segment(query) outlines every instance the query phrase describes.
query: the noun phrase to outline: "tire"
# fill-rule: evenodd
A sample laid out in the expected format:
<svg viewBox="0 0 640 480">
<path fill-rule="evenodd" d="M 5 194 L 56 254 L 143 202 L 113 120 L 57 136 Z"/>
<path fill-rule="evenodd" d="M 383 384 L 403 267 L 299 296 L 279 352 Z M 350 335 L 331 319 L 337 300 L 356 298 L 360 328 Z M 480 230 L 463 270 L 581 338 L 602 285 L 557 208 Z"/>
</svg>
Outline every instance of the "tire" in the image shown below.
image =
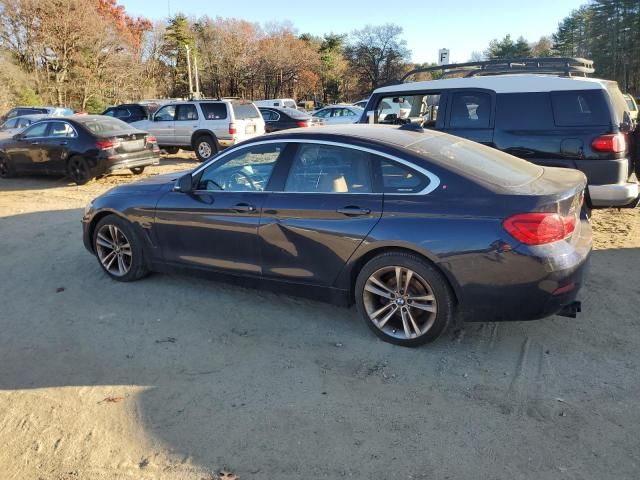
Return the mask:
<svg viewBox="0 0 640 480">
<path fill-rule="evenodd" d="M 169 146 L 167 147 L 163 147 L 163 149 L 167 154 L 172 155 L 179 153 L 180 149 L 181 148 L 173 146 Z"/>
<path fill-rule="evenodd" d="M 122 282 L 129 282 L 137 280 L 145 276 L 149 273 L 145 263 L 142 243 L 136 235 L 132 225 L 127 221 L 115 215 L 108 215 L 98 222 L 93 233 L 92 245 L 99 263 L 103 271 L 113 279 Z M 114 237 L 117 241 L 117 245 L 114 249 Z"/>
<path fill-rule="evenodd" d="M 434 341 L 444 332 L 451 322 L 454 312 L 453 294 L 447 282 L 441 273 L 429 263 L 420 257 L 410 253 L 392 251 L 378 255 L 366 263 L 360 271 L 355 283 L 355 301 L 358 311 L 369 328 L 383 341 L 406 347 L 416 347 Z M 401 288 L 397 288 L 397 269 L 400 269 L 400 282 Z M 409 280 L 409 290 L 405 292 L 407 276 Z"/>
<path fill-rule="evenodd" d="M 86 160 L 80 156 L 76 155 L 68 159 L 67 166 L 67 175 L 72 181 L 78 185 L 83 185 L 90 181 L 92 177 L 91 170 Z"/>
<path fill-rule="evenodd" d="M 212 136 L 208 135 L 201 135 L 196 138 L 194 145 L 194 149 L 197 157 L 200 162 L 204 162 L 210 159 L 214 155 L 218 152 L 218 147 L 217 142 Z"/>
<path fill-rule="evenodd" d="M 9 159 L 4 155 L 0 155 L 0 178 L 10 178 L 15 176 L 15 172 L 11 164 Z"/>
<path fill-rule="evenodd" d="M 130 168 L 131 173 L 134 175 L 139 175 L 143 173 L 145 169 L 145 167 L 143 166 L 141 167 L 136 167 Z"/>
</svg>

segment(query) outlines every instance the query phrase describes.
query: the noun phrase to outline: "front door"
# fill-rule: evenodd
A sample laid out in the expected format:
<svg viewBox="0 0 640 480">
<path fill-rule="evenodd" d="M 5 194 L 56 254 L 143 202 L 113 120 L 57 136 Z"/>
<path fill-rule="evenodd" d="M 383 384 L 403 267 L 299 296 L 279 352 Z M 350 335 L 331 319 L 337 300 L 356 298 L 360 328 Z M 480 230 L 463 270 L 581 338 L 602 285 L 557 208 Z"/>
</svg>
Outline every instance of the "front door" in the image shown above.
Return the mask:
<svg viewBox="0 0 640 480">
<path fill-rule="evenodd" d="M 174 137 L 176 105 L 165 105 L 158 110 L 153 117 L 153 121 L 149 128 L 150 133 L 156 137 L 157 141 L 160 146 L 170 145 L 176 145 Z"/>
<path fill-rule="evenodd" d="M 41 122 L 28 127 L 17 139 L 12 141 L 11 145 L 6 148 L 6 152 L 10 159 L 17 173 L 45 173 L 44 165 L 46 157 L 46 154 L 44 142 L 46 141 L 49 124 L 48 122 Z"/>
<path fill-rule="evenodd" d="M 368 152 L 345 146 L 301 142 L 292 157 L 288 175 L 282 191 L 271 193 L 265 202 L 259 231 L 262 255 L 263 276 L 326 286 L 332 285 L 347 261 L 378 221 L 382 212 L 382 194 L 373 192 L 371 157 Z"/>
<path fill-rule="evenodd" d="M 257 234 L 263 205 L 268 194 L 267 189 L 278 158 L 284 153 L 286 143 L 269 143 L 260 145 L 250 145 L 221 156 L 194 174 L 195 189 L 193 193 L 170 192 L 163 196 L 157 205 L 154 232 L 166 262 L 195 268 L 219 270 L 235 273 L 260 275 L 261 271 L 259 243 Z"/>
</svg>

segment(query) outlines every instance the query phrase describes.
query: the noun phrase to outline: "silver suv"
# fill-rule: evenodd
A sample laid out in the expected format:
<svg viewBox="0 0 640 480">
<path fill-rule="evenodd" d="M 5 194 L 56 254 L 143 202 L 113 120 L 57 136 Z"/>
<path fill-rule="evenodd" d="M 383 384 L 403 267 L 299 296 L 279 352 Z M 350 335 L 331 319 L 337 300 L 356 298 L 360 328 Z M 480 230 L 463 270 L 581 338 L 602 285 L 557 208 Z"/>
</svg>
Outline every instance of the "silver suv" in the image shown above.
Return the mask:
<svg viewBox="0 0 640 480">
<path fill-rule="evenodd" d="M 194 150 L 200 161 L 205 161 L 222 149 L 248 139 L 265 133 L 265 123 L 259 111 L 253 103 L 234 100 L 199 100 L 195 101 L 173 102 L 164 105 L 157 110 L 149 120 L 140 120 L 131 124 L 136 127 L 149 132 L 156 137 L 159 147 L 170 153 L 177 153 L 178 149 Z"/>
</svg>

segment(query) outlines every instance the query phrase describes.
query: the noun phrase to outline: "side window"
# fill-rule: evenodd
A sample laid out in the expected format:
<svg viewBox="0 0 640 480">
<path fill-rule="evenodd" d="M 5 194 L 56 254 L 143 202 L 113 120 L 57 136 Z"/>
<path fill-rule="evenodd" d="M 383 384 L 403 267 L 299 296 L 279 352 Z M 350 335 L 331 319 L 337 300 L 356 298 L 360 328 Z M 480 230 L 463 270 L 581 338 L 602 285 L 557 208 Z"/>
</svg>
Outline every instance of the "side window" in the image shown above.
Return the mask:
<svg viewBox="0 0 640 480">
<path fill-rule="evenodd" d="M 375 123 L 391 124 L 412 123 L 419 124 L 426 128 L 434 128 L 436 123 L 440 98 L 440 93 L 436 92 L 416 94 L 410 94 L 403 96 L 396 95 L 382 98 L 378 103 L 374 113 L 374 117 Z"/>
<path fill-rule="evenodd" d="M 102 114 L 105 116 L 114 117 L 115 115 L 115 109 L 109 109 Z"/>
<path fill-rule="evenodd" d="M 2 126 L 3 129 L 9 129 L 16 128 L 16 127 L 18 120 L 19 119 L 15 118 L 13 119 L 7 120 Z"/>
<path fill-rule="evenodd" d="M 195 105 L 191 104 L 185 104 L 177 106 L 177 110 L 176 121 L 184 121 L 197 120 L 198 116 L 197 111 Z"/>
<path fill-rule="evenodd" d="M 508 93 L 508 94 L 496 94 L 496 112 L 495 123 L 496 129 L 507 131 L 530 130 L 546 130 L 555 128 L 554 123 L 550 97 L 549 93 Z"/>
<path fill-rule="evenodd" d="M 295 155 L 285 186 L 285 191 L 292 192 L 327 193 L 372 193 L 371 168 L 371 162 L 369 154 L 356 149 L 318 144 L 300 144 Z"/>
<path fill-rule="evenodd" d="M 551 98 L 555 123 L 558 126 L 601 126 L 610 124 L 612 120 L 612 116 L 608 109 L 608 105 L 605 99 L 603 90 L 587 90 L 583 91 L 575 91 L 551 92 Z"/>
<path fill-rule="evenodd" d="M 76 135 L 74 130 L 69 124 L 61 122 L 51 122 L 51 128 L 49 132 L 49 137 L 75 137 Z"/>
<path fill-rule="evenodd" d="M 377 157 L 379 164 L 382 189 L 384 193 L 415 193 L 425 189 L 429 182 L 427 178 L 410 168 L 404 165 L 390 161 L 381 157 Z"/>
<path fill-rule="evenodd" d="M 32 126 L 23 132 L 23 138 L 36 138 L 45 137 L 49 123 L 45 122 L 41 122 L 43 123 L 38 123 Z"/>
<path fill-rule="evenodd" d="M 321 118 L 326 118 L 331 115 L 332 109 L 323 109 L 313 114 L 313 116 Z"/>
<path fill-rule="evenodd" d="M 198 190 L 221 191 L 230 191 L 234 192 L 245 191 L 264 191 L 268 183 L 276 163 L 286 145 L 285 143 L 271 143 L 260 145 L 250 146 L 239 150 L 224 157 L 205 168 L 198 182 Z"/>
<path fill-rule="evenodd" d="M 34 122 L 30 119 L 26 118 L 17 118 L 15 122 L 15 127 L 18 128 L 24 128 L 32 124 Z"/>
<path fill-rule="evenodd" d="M 472 92 L 459 92 L 452 95 L 451 110 L 449 125 L 450 128 L 467 128 L 471 129 L 480 128 L 489 128 L 490 124 L 491 108 L 491 97 L 488 93 Z"/>
<path fill-rule="evenodd" d="M 131 114 L 129 110 L 125 108 L 114 109 L 114 117 L 120 119 L 128 118 L 132 115 Z"/>
<path fill-rule="evenodd" d="M 166 105 L 158 110 L 153 118 L 157 121 L 173 121 L 175 118 L 176 105 Z"/>
<path fill-rule="evenodd" d="M 221 120 L 227 118 L 227 109 L 226 104 L 222 103 L 200 103 L 201 108 L 205 119 L 208 120 Z"/>
</svg>

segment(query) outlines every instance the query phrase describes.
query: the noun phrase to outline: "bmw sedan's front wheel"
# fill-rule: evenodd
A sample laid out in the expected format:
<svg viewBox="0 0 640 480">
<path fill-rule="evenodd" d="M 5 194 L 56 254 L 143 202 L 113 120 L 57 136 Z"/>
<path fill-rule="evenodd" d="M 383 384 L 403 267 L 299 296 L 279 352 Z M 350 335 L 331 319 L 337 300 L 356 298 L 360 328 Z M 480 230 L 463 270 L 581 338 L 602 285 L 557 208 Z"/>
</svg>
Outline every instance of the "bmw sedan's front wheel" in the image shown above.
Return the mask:
<svg viewBox="0 0 640 480">
<path fill-rule="evenodd" d="M 454 307 L 452 294 L 449 286 L 443 276 L 430 264 L 417 255 L 401 252 L 389 252 L 378 255 L 365 264 L 357 277 L 355 291 L 357 308 L 367 324 L 379 338 L 387 342 L 402 346 L 415 347 L 435 340 L 444 332 L 452 319 Z"/>
<path fill-rule="evenodd" d="M 115 215 L 108 215 L 99 221 L 94 231 L 93 242 L 94 251 L 103 270 L 113 279 L 124 282 L 134 281 L 145 276 L 148 272 L 144 262 L 142 246 L 129 222 Z"/>
</svg>

